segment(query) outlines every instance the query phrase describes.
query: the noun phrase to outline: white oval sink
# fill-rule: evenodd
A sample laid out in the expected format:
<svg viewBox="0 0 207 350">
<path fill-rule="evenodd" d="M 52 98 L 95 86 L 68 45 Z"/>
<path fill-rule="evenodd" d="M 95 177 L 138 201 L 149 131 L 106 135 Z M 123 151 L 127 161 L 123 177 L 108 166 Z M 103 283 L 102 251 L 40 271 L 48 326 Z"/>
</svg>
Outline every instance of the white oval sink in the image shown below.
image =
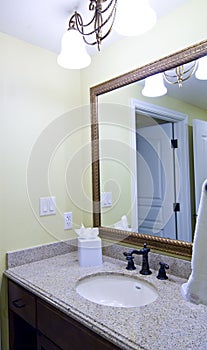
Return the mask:
<svg viewBox="0 0 207 350">
<path fill-rule="evenodd" d="M 156 300 L 158 294 L 156 288 L 150 284 L 150 283 L 132 276 L 126 276 L 126 275 L 110 273 L 110 274 L 102 273 L 104 274 L 100 274 L 84 277 L 83 279 L 79 280 L 76 286 L 76 291 L 83 297 L 93 302 L 104 305 L 108 306 L 129 308 L 130 307 L 138 307 L 146 305 Z"/>
</svg>

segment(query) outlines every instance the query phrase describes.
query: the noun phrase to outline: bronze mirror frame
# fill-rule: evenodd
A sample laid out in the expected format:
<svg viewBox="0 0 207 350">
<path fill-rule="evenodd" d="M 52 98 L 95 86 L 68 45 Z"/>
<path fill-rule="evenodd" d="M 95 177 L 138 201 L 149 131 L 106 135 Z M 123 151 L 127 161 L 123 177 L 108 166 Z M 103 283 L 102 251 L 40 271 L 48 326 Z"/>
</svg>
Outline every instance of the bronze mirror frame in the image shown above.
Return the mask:
<svg viewBox="0 0 207 350">
<path fill-rule="evenodd" d="M 192 243 L 153 236 L 131 232 L 119 230 L 107 227 L 102 227 L 101 224 L 100 188 L 100 175 L 99 152 L 99 132 L 98 109 L 98 96 L 146 78 L 151 75 L 162 72 L 207 55 L 207 40 L 206 40 L 182 50 L 146 65 L 90 88 L 91 121 L 92 160 L 92 174 L 93 208 L 93 223 L 94 227 L 99 227 L 100 236 L 105 239 L 112 241 L 121 242 L 134 246 L 141 245 L 146 241 L 150 248 L 163 252 L 180 256 L 183 258 L 190 258 L 192 254 Z"/>
</svg>

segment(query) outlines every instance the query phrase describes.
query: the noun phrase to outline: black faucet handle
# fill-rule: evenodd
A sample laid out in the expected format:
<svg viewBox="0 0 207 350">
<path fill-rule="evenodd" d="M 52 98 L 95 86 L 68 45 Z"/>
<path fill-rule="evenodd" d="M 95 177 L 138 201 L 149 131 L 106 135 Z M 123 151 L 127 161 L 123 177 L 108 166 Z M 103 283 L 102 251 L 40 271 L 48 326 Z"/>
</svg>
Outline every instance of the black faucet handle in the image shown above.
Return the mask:
<svg viewBox="0 0 207 350">
<path fill-rule="evenodd" d="M 164 270 L 169 269 L 169 265 L 163 262 L 161 262 L 159 263 L 160 267 L 158 273 L 157 278 L 161 280 L 165 280 L 169 278 L 168 277 L 166 274 L 166 271 Z"/>
<path fill-rule="evenodd" d="M 132 255 L 133 251 L 131 250 L 132 251 L 124 252 L 123 255 L 127 257 L 133 256 Z"/>
<path fill-rule="evenodd" d="M 127 266 L 126 269 L 129 270 L 135 270 L 136 268 L 134 264 L 134 260 L 133 262 L 134 257 L 132 256 L 133 252 L 134 251 L 130 251 L 128 252 L 124 252 L 123 254 L 126 258 L 127 262 Z"/>
</svg>

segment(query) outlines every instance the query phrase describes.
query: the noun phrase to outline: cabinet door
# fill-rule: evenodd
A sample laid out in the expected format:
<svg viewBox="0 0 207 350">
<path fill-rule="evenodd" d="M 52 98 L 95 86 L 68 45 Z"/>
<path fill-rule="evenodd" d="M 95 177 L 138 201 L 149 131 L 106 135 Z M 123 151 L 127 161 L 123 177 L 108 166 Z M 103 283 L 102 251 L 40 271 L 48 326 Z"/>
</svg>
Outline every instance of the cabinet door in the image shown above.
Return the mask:
<svg viewBox="0 0 207 350">
<path fill-rule="evenodd" d="M 36 306 L 35 297 L 30 293 L 21 287 L 11 281 L 9 281 L 9 336 L 10 350 L 37 350 L 36 339 Z"/>
<path fill-rule="evenodd" d="M 61 350 L 58 346 L 53 343 L 48 339 L 42 335 L 42 334 L 38 332 L 37 339 L 37 350 Z"/>
<path fill-rule="evenodd" d="M 86 327 L 82 325 L 78 322 L 59 311 L 50 306 L 46 303 L 40 300 L 37 300 L 37 325 L 38 329 L 41 333 L 56 344 L 63 350 L 120 350 L 120 348 L 114 345 Z M 48 350 L 44 348 L 40 350 Z"/>
<path fill-rule="evenodd" d="M 26 321 L 10 310 L 9 311 L 9 334 L 10 350 L 36 350 L 37 345 L 36 344 L 36 330 L 26 322 Z"/>
<path fill-rule="evenodd" d="M 30 293 L 20 286 L 15 283 L 11 281 L 9 281 L 9 309 L 26 321 L 28 324 L 35 328 L 36 326 L 36 305 L 35 296 Z"/>
</svg>

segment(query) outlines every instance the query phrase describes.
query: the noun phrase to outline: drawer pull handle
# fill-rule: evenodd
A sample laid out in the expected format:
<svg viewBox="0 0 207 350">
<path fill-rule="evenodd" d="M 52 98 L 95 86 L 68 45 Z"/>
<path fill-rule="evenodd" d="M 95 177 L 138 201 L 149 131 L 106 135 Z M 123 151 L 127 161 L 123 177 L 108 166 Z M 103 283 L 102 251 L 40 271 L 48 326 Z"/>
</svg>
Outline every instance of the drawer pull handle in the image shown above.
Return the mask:
<svg viewBox="0 0 207 350">
<path fill-rule="evenodd" d="M 21 304 L 22 298 L 18 298 L 20 299 L 17 299 L 13 301 L 12 302 L 12 303 L 15 307 L 21 309 L 19 308 L 23 308 L 27 305 L 26 304 L 22 304 L 22 302 Z"/>
</svg>

